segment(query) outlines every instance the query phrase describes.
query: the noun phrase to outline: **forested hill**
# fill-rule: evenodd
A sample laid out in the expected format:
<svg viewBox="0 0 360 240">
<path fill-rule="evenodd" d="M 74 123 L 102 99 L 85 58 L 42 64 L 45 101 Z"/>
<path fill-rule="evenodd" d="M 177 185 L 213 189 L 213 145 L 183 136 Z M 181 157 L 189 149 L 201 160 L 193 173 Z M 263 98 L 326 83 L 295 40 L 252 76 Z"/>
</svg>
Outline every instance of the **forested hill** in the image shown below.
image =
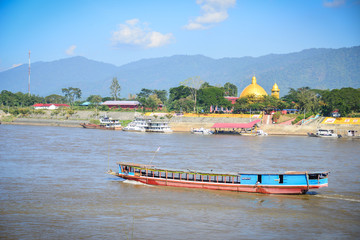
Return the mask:
<svg viewBox="0 0 360 240">
<path fill-rule="evenodd" d="M 334 49 L 310 49 L 295 53 L 285 54 L 272 54 L 260 57 L 250 57 L 214 59 L 200 55 L 177 55 L 169 57 L 146 59 L 134 62 L 118 67 L 111 64 L 90 60 L 83 57 L 75 57 L 49 62 L 37 62 L 31 65 L 31 92 L 43 96 L 54 94 L 61 94 L 61 88 L 76 87 L 81 89 L 84 97 L 94 94 L 98 94 L 102 96 L 110 96 L 109 88 L 113 77 L 117 77 L 122 88 L 121 96 L 126 98 L 129 93 L 137 94 L 143 88 L 165 90 L 178 86 L 180 82 L 190 77 L 199 76 L 212 85 L 222 85 L 227 82 L 237 85 L 240 91 L 251 82 L 251 77 L 255 75 L 260 85 L 269 93 L 272 86 L 276 82 L 280 89 L 280 96 L 285 95 L 290 88 L 297 88 L 307 86 L 311 88 L 330 89 L 347 87 L 360 88 L 360 46 L 348 48 Z M 0 73 L 0 90 L 8 90 L 14 92 L 27 92 L 28 80 L 28 66 L 26 64 Z"/>
</svg>

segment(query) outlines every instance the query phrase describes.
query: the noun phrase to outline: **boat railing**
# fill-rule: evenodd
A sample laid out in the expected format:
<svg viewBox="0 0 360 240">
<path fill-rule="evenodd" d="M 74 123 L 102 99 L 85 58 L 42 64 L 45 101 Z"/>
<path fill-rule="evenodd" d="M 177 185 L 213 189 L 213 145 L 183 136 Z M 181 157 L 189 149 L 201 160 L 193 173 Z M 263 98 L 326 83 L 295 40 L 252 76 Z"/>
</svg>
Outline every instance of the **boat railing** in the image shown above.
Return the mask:
<svg viewBox="0 0 360 240">
<path fill-rule="evenodd" d="M 215 183 L 219 183 L 240 184 L 240 176 L 234 176 L 214 174 L 215 175 L 202 173 L 202 174 L 194 172 L 193 173 L 181 172 L 175 172 L 163 170 L 164 171 L 159 171 L 155 169 L 143 169 L 135 168 L 134 171 L 135 174 L 138 174 L 138 176 L 153 178 L 158 178 L 184 181 L 204 182 Z M 134 169 L 129 169 L 132 170 Z"/>
</svg>

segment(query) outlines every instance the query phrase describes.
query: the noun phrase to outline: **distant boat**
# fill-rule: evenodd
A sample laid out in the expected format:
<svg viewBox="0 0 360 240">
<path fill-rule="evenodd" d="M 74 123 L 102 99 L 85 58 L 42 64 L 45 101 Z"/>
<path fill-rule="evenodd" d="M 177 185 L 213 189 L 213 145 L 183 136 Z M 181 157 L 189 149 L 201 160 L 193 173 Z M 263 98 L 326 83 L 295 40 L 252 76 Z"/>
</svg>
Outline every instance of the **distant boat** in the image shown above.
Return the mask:
<svg viewBox="0 0 360 240">
<path fill-rule="evenodd" d="M 80 124 L 82 127 L 87 128 L 94 129 L 113 130 L 121 130 L 122 128 L 121 124 L 119 120 L 115 120 L 111 118 L 110 118 L 105 115 L 100 117 L 100 124 L 84 123 Z"/>
<path fill-rule="evenodd" d="M 214 132 L 209 129 L 207 129 L 200 127 L 202 128 L 192 128 L 190 132 L 193 134 L 208 135 L 210 135 L 214 133 Z"/>
<path fill-rule="evenodd" d="M 225 173 L 207 172 L 187 170 L 175 170 L 158 168 L 152 165 L 147 165 L 132 163 L 119 162 L 119 172 L 114 172 L 109 169 L 109 174 L 129 180 L 137 181 L 145 184 L 176 187 L 193 188 L 234 191 L 255 193 L 276 194 L 304 194 L 310 190 L 328 186 L 328 176 L 329 172 L 303 172 L 289 171 L 282 173 Z"/>
<path fill-rule="evenodd" d="M 122 129 L 125 131 L 129 131 L 144 132 L 148 132 L 167 133 L 171 133 L 173 132 L 171 128 L 169 127 L 167 122 L 161 121 L 157 121 L 149 119 L 141 118 L 137 118 Z"/>
<path fill-rule="evenodd" d="M 359 135 L 358 131 L 354 130 L 349 130 L 348 129 L 347 134 L 348 135 L 344 136 L 345 138 L 360 139 L 360 133 Z"/>
<path fill-rule="evenodd" d="M 149 127 L 148 126 L 149 119 L 139 118 L 135 118 L 135 120 L 131 122 L 125 127 L 123 127 L 122 131 L 130 131 L 141 132 L 145 132 L 145 127 Z"/>
<path fill-rule="evenodd" d="M 257 130 L 256 135 L 257 136 L 267 136 L 268 134 L 262 130 Z"/>
<path fill-rule="evenodd" d="M 147 128 L 146 126 L 144 131 L 149 132 L 166 133 L 172 133 L 173 131 L 170 127 L 167 122 L 163 121 L 150 121 L 149 120 Z"/>
<path fill-rule="evenodd" d="M 332 138 L 340 138 L 343 137 L 339 134 L 334 133 L 334 130 L 330 129 L 329 130 L 323 129 L 318 129 L 316 133 L 307 133 L 309 137 L 315 137 Z"/>
</svg>

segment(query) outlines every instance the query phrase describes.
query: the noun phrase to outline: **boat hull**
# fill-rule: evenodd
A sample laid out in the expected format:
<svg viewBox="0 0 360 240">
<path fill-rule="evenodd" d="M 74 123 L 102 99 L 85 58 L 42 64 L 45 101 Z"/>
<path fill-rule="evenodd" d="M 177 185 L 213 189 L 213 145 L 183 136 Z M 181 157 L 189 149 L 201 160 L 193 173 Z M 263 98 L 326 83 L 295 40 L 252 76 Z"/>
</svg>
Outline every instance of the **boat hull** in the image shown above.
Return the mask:
<svg viewBox="0 0 360 240">
<path fill-rule="evenodd" d="M 110 130 L 120 130 L 123 128 L 121 127 L 109 127 L 101 125 L 93 124 L 88 124 L 82 123 L 84 124 L 80 124 L 83 128 L 94 129 Z"/>
<path fill-rule="evenodd" d="M 213 190 L 220 190 L 242 192 L 254 193 L 273 194 L 296 194 L 294 195 L 304 194 L 310 189 L 314 189 L 322 187 L 326 187 L 329 185 L 327 183 L 322 185 L 310 186 L 305 185 L 295 186 L 280 186 L 260 185 L 262 184 L 254 185 L 246 185 L 223 183 L 217 183 L 198 181 L 189 181 L 179 180 L 160 178 L 156 178 L 140 176 L 122 174 L 118 174 L 119 177 L 129 180 L 136 181 L 146 184 L 153 185 L 188 188 L 206 189 Z"/>
<path fill-rule="evenodd" d="M 146 184 L 153 185 L 189 188 L 205 189 L 255 193 L 274 194 L 304 194 L 310 190 L 328 186 L 328 176 L 329 172 L 290 171 L 273 173 L 246 173 L 236 172 L 220 173 L 213 171 L 209 172 L 190 170 L 168 169 L 158 168 L 152 165 L 147 165 L 134 163 L 118 162 L 119 168 L 119 172 L 110 171 L 109 174 L 129 180 L 136 181 Z"/>
</svg>

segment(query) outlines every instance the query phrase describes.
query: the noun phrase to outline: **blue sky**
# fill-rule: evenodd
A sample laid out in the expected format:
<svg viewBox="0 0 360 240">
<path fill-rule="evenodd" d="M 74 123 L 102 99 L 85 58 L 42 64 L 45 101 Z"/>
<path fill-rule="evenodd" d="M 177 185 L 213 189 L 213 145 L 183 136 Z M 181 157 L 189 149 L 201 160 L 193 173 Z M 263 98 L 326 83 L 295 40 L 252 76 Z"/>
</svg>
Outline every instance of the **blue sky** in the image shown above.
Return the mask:
<svg viewBox="0 0 360 240">
<path fill-rule="evenodd" d="M 0 0 L 0 71 L 28 62 L 28 53 L 31 49 L 31 62 L 42 61 L 52 61 L 73 56 L 83 56 L 87 58 L 113 64 L 118 66 L 142 59 L 178 55 L 191 55 L 200 54 L 217 59 L 225 57 L 261 56 L 273 53 L 278 54 L 295 52 L 310 48 L 340 48 L 360 45 L 360 0 L 175 0 L 63 0 L 59 1 L 41 0 Z"/>
</svg>

